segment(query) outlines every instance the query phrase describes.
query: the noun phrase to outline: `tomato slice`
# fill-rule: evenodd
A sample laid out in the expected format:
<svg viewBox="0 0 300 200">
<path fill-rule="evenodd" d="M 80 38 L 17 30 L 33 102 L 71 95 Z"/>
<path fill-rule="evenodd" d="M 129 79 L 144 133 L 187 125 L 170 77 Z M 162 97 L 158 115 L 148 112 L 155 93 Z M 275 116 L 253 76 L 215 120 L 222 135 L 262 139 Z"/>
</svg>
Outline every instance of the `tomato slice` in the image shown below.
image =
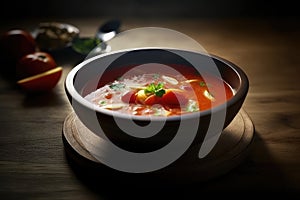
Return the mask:
<svg viewBox="0 0 300 200">
<path fill-rule="evenodd" d="M 162 97 L 162 103 L 165 105 L 172 105 L 176 106 L 185 105 L 188 101 L 187 97 L 183 94 L 180 92 L 169 90 L 167 90 L 165 94 Z"/>
<path fill-rule="evenodd" d="M 129 103 L 127 104 L 131 103 L 135 103 L 136 101 L 136 91 L 130 91 L 126 92 L 125 94 L 123 94 L 122 98 L 121 98 L 124 103 Z"/>
<path fill-rule="evenodd" d="M 151 95 L 145 99 L 144 104 L 149 105 L 160 104 L 162 98 L 155 95 Z"/>
</svg>

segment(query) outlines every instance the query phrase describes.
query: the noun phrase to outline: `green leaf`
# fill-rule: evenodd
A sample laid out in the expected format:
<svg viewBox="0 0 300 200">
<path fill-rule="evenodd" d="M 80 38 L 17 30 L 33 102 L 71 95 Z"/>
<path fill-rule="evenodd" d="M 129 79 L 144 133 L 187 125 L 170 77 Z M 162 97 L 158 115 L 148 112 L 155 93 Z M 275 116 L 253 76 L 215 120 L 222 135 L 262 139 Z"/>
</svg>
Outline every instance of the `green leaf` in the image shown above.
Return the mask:
<svg viewBox="0 0 300 200">
<path fill-rule="evenodd" d="M 100 39 L 96 38 L 75 38 L 72 42 L 72 47 L 76 52 L 87 55 L 88 54 L 96 47 L 101 43 Z"/>
<path fill-rule="evenodd" d="M 155 94 L 156 96 L 161 97 L 165 94 L 165 90 L 163 89 L 161 89 L 155 92 Z"/>
<path fill-rule="evenodd" d="M 105 105 L 106 103 L 106 101 L 102 101 L 104 100 L 100 101 L 99 102 L 100 105 Z"/>
<path fill-rule="evenodd" d="M 117 91 L 115 90 L 120 90 L 126 87 L 125 86 L 123 83 L 115 83 L 109 86 L 109 87 L 114 90 Z"/>
<path fill-rule="evenodd" d="M 162 95 L 165 94 L 165 90 L 163 88 L 164 84 L 163 86 L 163 83 L 158 83 L 157 85 L 154 83 L 150 83 L 144 90 L 145 94 L 148 95 L 154 94 L 159 97 L 160 97 L 164 96 Z"/>
<path fill-rule="evenodd" d="M 206 85 L 207 84 L 203 81 L 202 81 L 198 84 L 202 87 L 205 87 Z"/>
</svg>

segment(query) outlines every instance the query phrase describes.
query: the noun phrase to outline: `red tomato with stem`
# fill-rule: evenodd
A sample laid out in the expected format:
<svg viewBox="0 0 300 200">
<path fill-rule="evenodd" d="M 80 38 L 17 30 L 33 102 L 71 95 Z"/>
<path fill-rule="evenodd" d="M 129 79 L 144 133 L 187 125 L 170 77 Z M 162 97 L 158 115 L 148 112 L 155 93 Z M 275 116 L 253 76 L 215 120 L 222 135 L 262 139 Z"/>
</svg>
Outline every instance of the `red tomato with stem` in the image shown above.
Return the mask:
<svg viewBox="0 0 300 200">
<path fill-rule="evenodd" d="M 2 50 L 7 57 L 15 62 L 16 62 L 23 56 L 27 54 L 35 52 L 37 48 L 37 45 L 32 35 L 28 32 L 24 30 L 20 29 L 14 29 L 6 32 L 2 35 L 1 40 L 1 46 Z"/>
<path fill-rule="evenodd" d="M 16 67 L 17 79 L 21 79 L 35 75 L 42 73 L 55 68 L 57 65 L 54 59 L 49 53 L 43 52 L 35 52 L 26 55 L 21 58 L 17 63 Z"/>
</svg>

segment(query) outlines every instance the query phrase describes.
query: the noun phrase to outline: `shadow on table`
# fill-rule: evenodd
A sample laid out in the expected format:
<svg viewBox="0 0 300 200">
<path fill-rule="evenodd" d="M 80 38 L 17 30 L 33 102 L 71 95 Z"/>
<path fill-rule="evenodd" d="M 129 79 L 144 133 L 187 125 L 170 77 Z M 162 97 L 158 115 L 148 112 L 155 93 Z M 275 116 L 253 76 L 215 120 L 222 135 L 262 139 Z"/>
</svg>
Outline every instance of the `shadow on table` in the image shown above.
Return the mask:
<svg viewBox="0 0 300 200">
<path fill-rule="evenodd" d="M 28 108 L 33 107 L 37 108 L 40 107 L 51 107 L 55 106 L 64 105 L 65 103 L 65 96 L 63 96 L 60 94 L 55 90 L 50 90 L 52 91 L 47 91 L 43 93 L 39 93 L 25 94 L 23 100 L 22 104 L 23 106 Z M 57 85 L 56 87 L 58 87 Z"/>
<path fill-rule="evenodd" d="M 64 49 L 52 51 L 48 51 L 48 53 L 52 55 L 55 60 L 57 64 L 57 65 L 61 66 L 68 65 L 75 66 L 81 62 L 86 58 L 86 56 L 78 53 L 74 51 L 71 47 L 69 47 Z"/>
<path fill-rule="evenodd" d="M 204 182 L 180 182 L 176 181 L 176 176 L 171 179 L 165 180 L 156 175 L 138 174 L 131 174 L 119 172 L 105 166 L 94 163 L 81 157 L 73 150 L 69 148 L 65 148 L 66 158 L 71 168 L 78 179 L 94 193 L 99 194 L 102 198 L 114 199 L 119 197 L 133 199 L 151 199 L 159 197 L 172 198 L 180 198 L 189 199 L 197 197 L 198 198 L 209 195 L 209 197 L 220 196 L 220 194 L 234 196 L 240 193 L 247 194 L 247 197 L 261 195 L 275 196 L 282 195 L 286 196 L 293 195 L 293 191 L 286 187 L 286 181 L 279 167 L 260 136 L 260 133 L 256 132 L 249 154 L 241 164 L 226 174 L 209 180 Z M 177 173 L 184 173 L 183 170 Z"/>
<path fill-rule="evenodd" d="M 1 64 L 0 71 L 0 75 L 2 79 L 9 83 L 12 87 L 12 88 L 16 88 L 17 87 L 16 82 L 17 81 L 16 76 L 16 66 L 15 62 L 6 58 L 2 55 L 0 55 Z M 0 53 L 2 53 L 1 50 Z"/>
</svg>

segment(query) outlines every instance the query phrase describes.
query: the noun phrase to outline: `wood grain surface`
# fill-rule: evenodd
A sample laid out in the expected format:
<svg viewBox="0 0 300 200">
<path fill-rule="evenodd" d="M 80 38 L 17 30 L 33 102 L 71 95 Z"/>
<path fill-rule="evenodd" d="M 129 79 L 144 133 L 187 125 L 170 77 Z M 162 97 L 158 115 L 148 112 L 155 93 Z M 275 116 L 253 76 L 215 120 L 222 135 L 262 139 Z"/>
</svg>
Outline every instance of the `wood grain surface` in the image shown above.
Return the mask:
<svg viewBox="0 0 300 200">
<path fill-rule="evenodd" d="M 188 197 L 193 195 L 197 197 L 205 193 L 212 194 L 221 193 L 236 194 L 243 191 L 249 195 L 263 192 L 269 195 L 283 194 L 287 196 L 300 193 L 300 89 L 299 83 L 300 59 L 300 26 L 298 20 L 254 19 L 229 19 L 225 20 L 211 19 L 172 19 L 166 20 L 144 19 L 122 19 L 122 29 L 126 30 L 139 27 L 154 26 L 169 28 L 179 31 L 195 39 L 209 52 L 229 60 L 239 66 L 247 73 L 250 83 L 250 89 L 243 106 L 253 121 L 256 131 L 256 135 L 248 157 L 241 165 L 224 175 L 204 183 L 194 184 L 185 184 L 180 186 L 152 184 L 122 184 L 109 185 L 99 179 L 84 175 L 81 170 L 66 156 L 62 138 L 62 129 L 64 120 L 72 110 L 65 93 L 63 85 L 64 79 L 71 68 L 81 61 L 82 57 L 68 50 L 53 53 L 58 64 L 64 68 L 63 76 L 59 83 L 51 92 L 41 95 L 28 95 L 19 90 L 16 86 L 13 76 L 6 71 L 13 71 L 14 67 L 1 63 L 0 92 L 0 195 L 1 199 L 114 199 L 119 196 L 132 198 L 136 197 L 140 199 L 147 197 L 154 199 L 158 197 Z M 106 19 L 39 19 L 7 21 L 1 24 L 1 33 L 12 28 L 22 28 L 31 30 L 41 21 L 51 20 L 67 22 L 77 26 L 81 31 L 81 36 L 93 36 L 99 24 Z"/>
</svg>

